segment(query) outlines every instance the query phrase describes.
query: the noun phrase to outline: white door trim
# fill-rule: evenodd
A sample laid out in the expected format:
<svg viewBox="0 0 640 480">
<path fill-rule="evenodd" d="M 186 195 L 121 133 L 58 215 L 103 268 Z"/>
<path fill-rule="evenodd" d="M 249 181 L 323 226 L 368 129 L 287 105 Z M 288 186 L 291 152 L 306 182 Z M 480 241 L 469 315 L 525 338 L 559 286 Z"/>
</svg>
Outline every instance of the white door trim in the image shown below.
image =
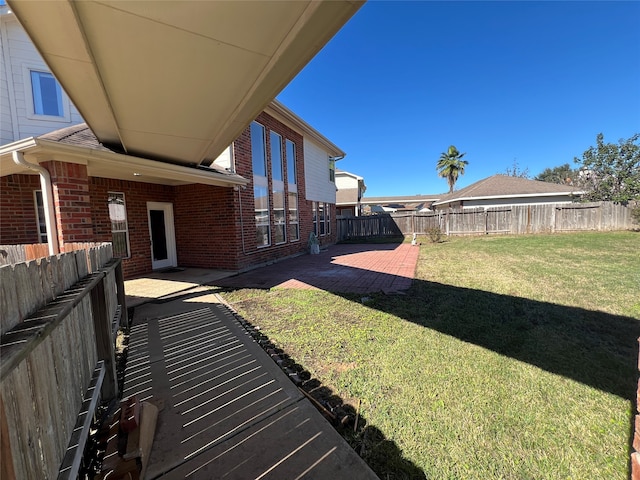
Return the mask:
<svg viewBox="0 0 640 480">
<path fill-rule="evenodd" d="M 153 270 L 177 266 L 177 259 L 174 222 L 173 209 L 172 203 L 164 202 L 147 202 L 147 215 L 150 239 L 150 251 L 152 266 Z M 151 217 L 150 210 L 160 210 L 164 212 L 165 230 L 165 235 L 167 247 L 167 259 L 155 260 L 153 252 L 153 240 L 151 228 Z"/>
</svg>

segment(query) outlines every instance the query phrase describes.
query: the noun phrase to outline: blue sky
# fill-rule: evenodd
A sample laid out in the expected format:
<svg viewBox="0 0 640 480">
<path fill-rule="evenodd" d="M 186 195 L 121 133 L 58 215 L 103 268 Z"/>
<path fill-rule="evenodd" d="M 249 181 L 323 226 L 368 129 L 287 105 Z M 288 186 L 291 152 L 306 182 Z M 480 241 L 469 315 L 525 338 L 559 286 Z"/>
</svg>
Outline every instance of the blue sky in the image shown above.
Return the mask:
<svg viewBox="0 0 640 480">
<path fill-rule="evenodd" d="M 571 163 L 595 142 L 599 131 L 612 143 L 640 131 L 640 2 L 547 1 L 539 2 L 426 1 L 422 2 L 368 1 L 288 86 L 277 98 L 308 122 L 348 154 L 337 167 L 364 176 L 368 196 L 432 194 L 448 191 L 446 180 L 438 177 L 434 164 L 451 143 L 466 154 L 469 166 L 456 185 L 457 189 L 512 167 L 514 162 L 534 176 L 546 168 Z"/>
</svg>

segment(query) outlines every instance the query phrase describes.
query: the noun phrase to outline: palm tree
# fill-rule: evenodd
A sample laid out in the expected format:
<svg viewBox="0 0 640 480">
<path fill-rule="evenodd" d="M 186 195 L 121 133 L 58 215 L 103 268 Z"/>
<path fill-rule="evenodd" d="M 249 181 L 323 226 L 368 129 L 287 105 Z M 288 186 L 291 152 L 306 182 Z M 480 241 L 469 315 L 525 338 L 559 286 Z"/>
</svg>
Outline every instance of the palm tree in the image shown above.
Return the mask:
<svg viewBox="0 0 640 480">
<path fill-rule="evenodd" d="M 465 167 L 468 165 L 468 161 L 461 159 L 466 153 L 460 153 L 455 146 L 451 145 L 448 149 L 448 151 L 442 153 L 436 167 L 439 177 L 446 178 L 449 185 L 449 193 L 453 192 L 455 184 L 459 176 L 464 174 Z"/>
</svg>

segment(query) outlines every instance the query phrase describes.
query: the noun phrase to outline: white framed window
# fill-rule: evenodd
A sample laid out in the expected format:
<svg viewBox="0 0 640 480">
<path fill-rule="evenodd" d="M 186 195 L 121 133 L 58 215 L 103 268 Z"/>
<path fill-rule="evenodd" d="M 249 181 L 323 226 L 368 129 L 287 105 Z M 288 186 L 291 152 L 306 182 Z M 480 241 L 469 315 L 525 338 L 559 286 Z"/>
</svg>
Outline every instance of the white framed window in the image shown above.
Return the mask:
<svg viewBox="0 0 640 480">
<path fill-rule="evenodd" d="M 34 202 L 35 206 L 37 227 L 38 231 L 38 235 L 39 243 L 47 243 L 48 241 L 43 197 L 41 190 L 34 190 Z"/>
<path fill-rule="evenodd" d="M 113 254 L 114 258 L 130 258 L 130 249 L 128 228 L 126 208 L 125 195 L 121 192 L 108 192 L 108 204 L 109 216 L 111 224 Z"/>
<path fill-rule="evenodd" d="M 313 227 L 313 231 L 316 235 L 316 237 L 319 233 L 318 226 L 318 203 L 316 202 L 312 202 L 312 209 Z"/>
<path fill-rule="evenodd" d="M 274 237 L 275 244 L 281 244 L 286 242 L 286 229 L 287 231 L 285 208 L 284 167 L 282 159 L 282 137 L 271 130 L 270 135 L 271 171 L 273 193 Z"/>
<path fill-rule="evenodd" d="M 266 147 L 265 127 L 257 122 L 252 122 L 250 127 L 252 156 L 253 179 L 254 187 L 254 209 L 256 228 L 256 243 L 257 247 L 265 247 L 271 244 L 270 216 L 269 201 L 269 189 L 268 185 Z"/>
<path fill-rule="evenodd" d="M 326 203 L 328 204 L 325 204 L 326 227 L 327 235 L 331 235 L 331 204 Z"/>
<path fill-rule="evenodd" d="M 291 186 L 297 184 L 296 154 L 296 150 L 295 145 L 291 140 L 286 140 L 286 150 L 285 148 L 287 171 L 287 181 L 289 185 L 289 189 L 291 190 Z"/>
<path fill-rule="evenodd" d="M 288 203 L 289 225 L 289 238 L 290 242 L 299 241 L 300 237 L 299 226 L 298 201 L 296 191 L 288 190 Z"/>
<path fill-rule="evenodd" d="M 318 213 L 319 235 L 323 237 L 326 233 L 325 224 L 325 204 L 321 202 L 318 205 Z"/>
<path fill-rule="evenodd" d="M 25 96 L 27 112 L 27 118 L 31 119 L 61 122 L 70 122 L 70 117 L 69 101 L 62 90 L 60 85 L 52 74 L 43 67 L 28 65 L 23 65 L 23 73 L 25 89 Z"/>
<path fill-rule="evenodd" d="M 335 183 L 335 161 L 336 160 L 331 157 L 330 156 L 328 161 L 329 171 L 329 181 L 333 183 Z"/>
</svg>

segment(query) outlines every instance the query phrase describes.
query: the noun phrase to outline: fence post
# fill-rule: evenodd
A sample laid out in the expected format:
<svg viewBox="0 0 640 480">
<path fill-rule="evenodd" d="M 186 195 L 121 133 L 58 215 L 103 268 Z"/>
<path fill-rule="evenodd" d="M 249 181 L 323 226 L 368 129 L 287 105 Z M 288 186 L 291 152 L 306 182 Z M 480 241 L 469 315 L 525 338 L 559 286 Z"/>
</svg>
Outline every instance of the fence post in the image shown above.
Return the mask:
<svg viewBox="0 0 640 480">
<path fill-rule="evenodd" d="M 110 399 L 115 398 L 118 394 L 118 389 L 115 364 L 115 354 L 111 328 L 111 322 L 108 317 L 108 313 L 105 288 L 105 280 L 103 277 L 94 288 L 90 292 L 92 316 L 94 324 L 96 345 L 98 360 L 104 360 L 105 368 L 105 378 L 102 387 L 102 395 L 104 399 Z"/>
<path fill-rule="evenodd" d="M 128 314 L 126 302 L 126 298 L 124 284 L 124 279 L 122 263 L 122 259 L 118 259 L 117 264 L 115 268 L 115 275 L 116 287 L 118 303 L 121 308 L 121 313 L 120 326 L 124 327 L 128 327 Z"/>
</svg>

